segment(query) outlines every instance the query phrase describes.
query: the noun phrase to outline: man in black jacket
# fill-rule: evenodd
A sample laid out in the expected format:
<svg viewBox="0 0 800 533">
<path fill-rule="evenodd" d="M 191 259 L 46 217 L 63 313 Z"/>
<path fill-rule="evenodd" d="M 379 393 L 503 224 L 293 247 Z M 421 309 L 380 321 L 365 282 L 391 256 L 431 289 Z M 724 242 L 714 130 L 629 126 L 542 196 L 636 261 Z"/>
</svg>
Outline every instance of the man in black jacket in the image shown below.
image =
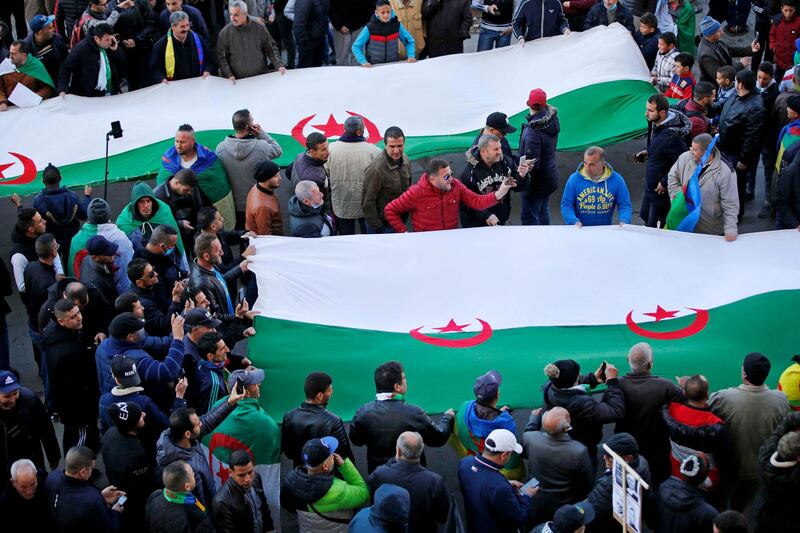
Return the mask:
<svg viewBox="0 0 800 533">
<path fill-rule="evenodd" d="M 10 348 L 7 321 L 6 316 L 11 313 L 11 309 L 5 298 L 11 295 L 13 290 L 11 276 L 4 262 L 0 259 L 0 370 L 7 370 L 10 366 Z"/>
<path fill-rule="evenodd" d="M 31 390 L 20 386 L 18 376 L 10 371 L 0 371 L 0 493 L 8 483 L 10 466 L 19 459 L 30 459 L 40 471 L 45 471 L 45 459 L 42 447 L 47 455 L 47 464 L 52 469 L 57 469 L 61 454 L 52 423 L 42 403 Z"/>
<path fill-rule="evenodd" d="M 132 285 L 132 291 L 137 297 L 143 308 L 145 323 L 145 331 L 151 336 L 167 336 L 171 330 L 171 315 L 182 312 L 181 299 L 184 287 L 181 283 L 175 283 L 172 288 L 170 301 L 164 298 L 163 284 L 154 268 L 145 258 L 135 258 L 127 265 L 127 275 Z"/>
<path fill-rule="evenodd" d="M 200 77 L 204 78 L 216 73 L 216 67 L 214 63 L 213 54 L 206 40 L 190 29 L 191 25 L 188 15 L 180 10 L 170 15 L 171 32 L 159 39 L 153 46 L 150 71 L 153 77 L 152 81 L 158 83 Z M 174 59 L 171 67 L 167 64 L 166 57 L 169 39 L 174 53 Z"/>
<path fill-rule="evenodd" d="M 126 54 L 126 72 L 129 92 L 147 86 L 149 79 L 149 65 L 153 43 L 155 39 L 155 32 L 156 16 L 148 0 L 134 0 L 134 5 L 118 10 L 120 16 L 114 26 L 114 30 L 119 36 L 122 46 Z"/>
<path fill-rule="evenodd" d="M 44 331 L 43 337 L 49 382 L 50 394 L 53 408 L 59 415 L 64 426 L 63 441 L 63 449 L 67 450 L 74 446 L 85 446 L 95 450 L 99 449 L 99 432 L 96 421 L 99 396 L 93 344 L 91 337 L 87 339 L 82 335 L 82 318 L 80 310 L 74 302 L 68 299 L 62 299 L 55 304 L 54 311 L 55 321 L 50 323 Z"/>
<path fill-rule="evenodd" d="M 99 291 L 108 303 L 113 303 L 118 295 L 113 273 L 114 258 L 119 248 L 117 244 L 100 235 L 94 235 L 87 241 L 86 246 L 87 255 L 81 263 L 80 276 L 82 283 L 89 287 L 93 287 Z"/>
<path fill-rule="evenodd" d="M 756 74 L 748 69 L 739 71 L 736 75 L 736 95 L 726 101 L 721 112 L 719 126 L 719 137 L 717 146 L 727 160 L 735 167 L 739 197 L 739 222 L 743 217 L 746 201 L 746 183 L 749 170 L 757 166 L 763 140 L 763 123 L 765 112 L 763 101 L 756 89 Z"/>
<path fill-rule="evenodd" d="M 154 491 L 147 500 L 145 517 L 149 533 L 174 533 L 178 531 L 192 533 L 214 533 L 215 529 L 205 507 L 192 494 L 196 484 L 194 472 L 187 462 L 181 460 L 177 460 L 163 467 L 162 478 L 165 489 Z"/>
<path fill-rule="evenodd" d="M 633 34 L 634 31 L 633 18 L 628 10 L 623 3 L 618 0 L 604 0 L 599 2 L 588 11 L 584 24 L 584 30 L 588 30 L 597 26 L 606 26 L 616 22 L 620 24 Z"/>
<path fill-rule="evenodd" d="M 46 302 L 49 287 L 56 282 L 56 274 L 55 263 L 58 256 L 58 244 L 53 235 L 48 232 L 36 238 L 35 247 L 38 260 L 29 262 L 25 267 L 23 275 L 25 286 L 25 291 L 28 295 L 26 304 L 29 321 L 29 325 L 34 331 L 39 332 L 38 325 L 38 316 L 41 306 Z"/>
<path fill-rule="evenodd" d="M 144 517 L 146 501 L 151 492 L 159 486 L 155 471 L 155 463 L 152 456 L 147 455 L 136 433 L 145 426 L 145 413 L 137 403 L 121 401 L 109 406 L 108 412 L 115 425 L 104 434 L 102 441 L 102 454 L 108 480 L 112 485 L 125 492 L 127 499 L 122 512 L 120 531 L 134 533 L 145 531 L 145 521 Z"/>
<path fill-rule="evenodd" d="M 421 53 L 419 58 L 430 57 L 436 57 L 453 54 L 459 54 L 464 52 L 463 41 L 470 38 L 470 30 L 472 23 L 471 3 L 467 0 L 424 0 L 422 8 L 422 15 L 426 30 L 426 47 Z"/>
<path fill-rule="evenodd" d="M 32 32 L 24 39 L 29 53 L 40 59 L 53 80 L 57 80 L 59 70 L 61 66 L 68 54 L 68 48 L 63 37 L 55 32 L 53 18 L 42 14 L 38 14 L 31 19 L 29 24 Z"/>
<path fill-rule="evenodd" d="M 398 437 L 396 445 L 396 456 L 384 465 L 378 467 L 369 477 L 367 481 L 372 499 L 374 499 L 375 492 L 381 485 L 392 484 L 404 488 L 409 492 L 411 504 L 408 517 L 409 531 L 417 533 L 435 533 L 439 530 L 437 524 L 443 524 L 447 519 L 450 505 L 448 496 L 444 486 L 443 478 L 438 474 L 429 470 L 420 464 L 420 458 L 423 452 L 424 446 L 421 434 L 407 430 Z"/>
<path fill-rule="evenodd" d="M 260 474 L 255 471 L 252 459 L 246 450 L 237 450 L 231 453 L 229 461 L 230 475 L 228 479 L 214 498 L 212 507 L 213 515 L 213 520 L 217 533 L 256 532 L 270 532 L 275 530 L 265 495 Z"/>
<path fill-rule="evenodd" d="M 174 289 L 176 282 L 180 281 L 188 276 L 188 272 L 182 267 L 182 257 L 178 248 L 178 230 L 170 225 L 163 224 L 155 227 L 147 239 L 143 238 L 134 244 L 134 258 L 142 258 L 148 261 L 156 271 L 160 284 L 154 285 L 153 289 L 162 292 L 158 296 L 160 309 L 165 312 L 170 293 Z"/>
<path fill-rule="evenodd" d="M 297 67 L 302 68 L 322 66 L 324 61 L 325 43 L 327 32 L 330 0 L 296 0 L 294 10 L 293 33 L 296 42 L 299 59 Z"/>
<path fill-rule="evenodd" d="M 57 82 L 57 90 L 63 98 L 67 93 L 79 96 L 94 97 L 100 97 L 119 93 L 124 70 L 124 52 L 120 49 L 112 28 L 107 23 L 102 23 L 95 26 L 90 37 L 82 41 L 71 50 L 61 67 Z M 102 77 L 99 76 L 101 64 L 108 74 Z"/>
<path fill-rule="evenodd" d="M 355 461 L 342 419 L 327 409 L 327 405 L 333 393 L 332 378 L 324 372 L 312 372 L 305 378 L 304 389 L 306 400 L 301 406 L 285 413 L 281 426 L 281 451 L 288 459 L 292 460 L 294 469 L 304 464 L 301 455 L 302 447 L 310 440 L 330 435 L 335 437 L 339 443 L 338 452 L 342 457 Z"/>
<path fill-rule="evenodd" d="M 469 149 L 465 155 L 467 162 L 459 177 L 460 181 L 472 191 L 478 194 L 484 194 L 497 191 L 505 180 L 512 178 L 517 181 L 515 191 L 523 190 L 527 185 L 523 181 L 527 175 L 529 168 L 527 164 L 515 164 L 511 158 L 503 154 L 502 145 L 499 138 L 494 135 L 484 134 L 479 137 L 477 144 Z M 504 225 L 510 216 L 511 208 L 511 195 L 506 195 L 499 203 L 483 211 L 475 211 L 462 204 L 460 208 L 460 219 L 463 227 L 476 227 L 500 225 Z"/>
<path fill-rule="evenodd" d="M 407 391 L 406 377 L 402 364 L 396 361 L 391 361 L 381 365 L 375 370 L 376 400 L 362 406 L 355 414 L 352 420 L 349 435 L 353 445 L 367 445 L 368 472 L 372 473 L 377 467 L 384 464 L 395 455 L 397 438 L 405 431 L 417 431 L 428 446 L 438 447 L 446 444 L 452 431 L 455 412 L 450 408 L 444 413 L 438 423 L 434 423 L 431 419 L 420 407 L 405 403 L 404 397 Z M 425 465 L 424 452 L 420 458 L 421 465 Z"/>
<path fill-rule="evenodd" d="M 45 490 L 46 473 L 37 471 L 36 467 L 29 459 L 20 459 L 12 464 L 10 469 L 11 485 L 0 497 L 0 514 L 3 518 L 3 532 L 8 533 L 21 533 L 39 531 L 46 531 L 48 526 L 47 519 L 47 500 Z"/>
<path fill-rule="evenodd" d="M 201 288 L 210 301 L 210 309 L 212 313 L 222 313 L 232 315 L 236 312 L 236 295 L 229 292 L 228 284 L 237 279 L 243 272 L 247 272 L 247 259 L 243 260 L 239 265 L 223 273 L 219 270 L 222 263 L 222 246 L 216 235 L 202 234 L 196 239 L 194 250 L 196 257 L 192 265 L 189 286 L 196 286 Z"/>
<path fill-rule="evenodd" d="M 74 302 L 80 310 L 82 315 L 84 337 L 93 339 L 95 344 L 98 344 L 107 337 L 108 326 L 113 316 L 109 311 L 111 303 L 107 302 L 100 292 L 93 287 L 89 287 L 71 277 L 67 277 L 57 280 L 48 290 L 47 301 L 41 306 L 38 316 L 38 326 L 40 331 L 44 331 L 51 322 L 55 321 L 54 306 L 61 298 L 66 298 Z"/>
<path fill-rule="evenodd" d="M 192 249 L 197 223 L 197 216 L 199 210 L 210 203 L 198 186 L 197 177 L 191 169 L 181 169 L 166 181 L 155 188 L 154 193 L 157 199 L 161 200 L 168 205 L 179 227 L 181 234 L 182 241 L 187 250 Z"/>
<path fill-rule="evenodd" d="M 669 195 L 667 189 L 667 178 L 669 171 L 682 153 L 688 150 L 684 138 L 690 133 L 692 125 L 688 117 L 678 111 L 672 110 L 666 97 L 660 93 L 649 97 L 646 106 L 646 116 L 648 123 L 648 138 L 647 149 L 636 154 L 639 160 L 646 158 L 645 185 L 641 207 L 640 216 L 648 228 L 664 227 L 670 207 Z"/>
</svg>

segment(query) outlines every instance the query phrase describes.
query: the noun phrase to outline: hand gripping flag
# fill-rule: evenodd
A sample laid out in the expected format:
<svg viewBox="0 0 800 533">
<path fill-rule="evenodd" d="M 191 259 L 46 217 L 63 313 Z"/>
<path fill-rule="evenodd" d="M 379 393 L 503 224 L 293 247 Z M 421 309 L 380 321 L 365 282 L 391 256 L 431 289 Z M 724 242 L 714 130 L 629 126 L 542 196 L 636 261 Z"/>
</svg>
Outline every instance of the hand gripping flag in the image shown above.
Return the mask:
<svg viewBox="0 0 800 533">
<path fill-rule="evenodd" d="M 665 229 L 667 229 L 693 233 L 699 220 L 701 209 L 701 193 L 699 183 L 699 177 L 713 152 L 719 135 L 716 135 L 706 150 L 689 181 L 680 189 L 671 203 L 671 208 L 667 216 Z"/>
</svg>

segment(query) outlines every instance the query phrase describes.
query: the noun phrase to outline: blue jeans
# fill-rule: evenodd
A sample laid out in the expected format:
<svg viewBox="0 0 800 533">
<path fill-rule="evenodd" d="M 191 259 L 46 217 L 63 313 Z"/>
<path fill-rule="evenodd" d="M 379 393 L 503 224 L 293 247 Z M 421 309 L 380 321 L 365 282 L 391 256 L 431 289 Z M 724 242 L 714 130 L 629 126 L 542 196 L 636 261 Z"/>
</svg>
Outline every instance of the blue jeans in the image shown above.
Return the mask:
<svg viewBox="0 0 800 533">
<path fill-rule="evenodd" d="M 376 231 L 376 229 L 371 226 L 368 222 L 365 222 L 366 230 L 366 234 L 387 234 L 396 233 L 392 227 L 388 223 L 383 225 L 381 229 Z"/>
<path fill-rule="evenodd" d="M 531 198 L 522 193 L 521 198 L 521 225 L 550 225 L 549 200 L 550 196 Z"/>
<path fill-rule="evenodd" d="M 509 46 L 511 39 L 511 32 L 507 35 L 503 35 L 498 31 L 481 28 L 479 35 L 477 50 L 479 52 L 492 49 L 493 48 L 499 48 Z"/>
</svg>

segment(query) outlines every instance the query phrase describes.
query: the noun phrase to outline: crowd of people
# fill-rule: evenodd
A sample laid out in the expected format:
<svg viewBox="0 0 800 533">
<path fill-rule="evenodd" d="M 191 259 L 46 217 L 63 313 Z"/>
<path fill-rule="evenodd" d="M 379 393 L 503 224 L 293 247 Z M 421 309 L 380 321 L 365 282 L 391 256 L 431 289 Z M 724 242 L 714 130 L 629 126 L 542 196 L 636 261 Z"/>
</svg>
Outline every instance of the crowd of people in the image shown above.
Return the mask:
<svg viewBox="0 0 800 533">
<path fill-rule="evenodd" d="M 117 213 L 87 185 L 80 195 L 63 186 L 60 170 L 51 164 L 41 172 L 44 189 L 28 202 L 14 195 L 18 209 L 7 266 L 0 260 L 0 466 L 0 512 L 4 531 L 290 531 L 295 520 L 301 532 L 459 531 L 460 509 L 441 475 L 427 468 L 423 448 L 450 445 L 460 460 L 457 471 L 467 531 L 605 532 L 620 529 L 612 514 L 612 458 L 602 442 L 650 484 L 643 505 L 644 523 L 656 532 L 793 532 L 792 506 L 800 478 L 800 355 L 781 376 L 779 392 L 766 386 L 772 363 L 759 352 L 744 357 L 739 387 L 716 391 L 703 375 L 686 375 L 675 382 L 653 375 L 653 350 L 644 342 L 631 348 L 624 377 L 611 363 L 583 375 L 574 359 L 547 364 L 541 399 L 523 429 L 500 400 L 501 375 L 494 370 L 475 378 L 472 398 L 435 420 L 404 399 L 408 386 L 401 362 L 389 361 L 375 369 L 375 398 L 352 415 L 349 428 L 328 408 L 334 381 L 322 368 L 306 377 L 302 405 L 284 414 L 266 412 L 259 402 L 265 372 L 233 349 L 253 333 L 258 287 L 247 266 L 255 235 L 308 237 L 438 230 L 508 224 L 513 192 L 519 193 L 522 225 L 550 224 L 549 197 L 560 189 L 555 154 L 561 126 L 543 88 L 532 89 L 516 148 L 508 140 L 517 129 L 503 112 L 491 113 L 456 170 L 447 159 L 432 158 L 415 184 L 401 127 L 386 128 L 382 148 L 368 142 L 362 117 L 348 117 L 336 143 L 316 131 L 285 172 L 274 162 L 284 151 L 245 108 L 233 113 L 232 132 L 214 148 L 198 144 L 191 124 L 177 125 L 174 146 L 164 154 L 156 188 L 137 181 L 126 206 Z M 230 80 L 321 65 L 374 65 L 460 53 L 479 11 L 478 51 L 601 26 L 617 22 L 632 32 L 657 90 L 641 109 L 648 122 L 647 147 L 634 157 L 644 166 L 645 189 L 639 217 L 650 228 L 668 225 L 671 202 L 696 178 L 703 200 L 695 231 L 735 241 L 746 205 L 754 196 L 759 160 L 764 168 L 766 203 L 758 214 L 781 228 L 800 228 L 800 67 L 795 0 L 753 4 L 757 24 L 750 47 L 736 48 L 723 41 L 721 18 L 732 36 L 749 32 L 740 4 L 712 3 L 697 27 L 696 8 L 686 0 L 664 1 L 635 13 L 617 0 L 357 0 L 222 1 L 142 0 L 60 0 L 55 7 L 43 1 L 7 0 L 0 8 L 0 60 L 8 56 L 14 68 L 0 76 L 0 112 L 14 106 L 8 99 L 18 83 L 47 98 L 60 94 L 100 97 L 191 77 L 218 75 Z M 603 148 L 592 145 L 563 187 L 560 206 L 563 222 L 576 227 L 634 223 L 627 179 L 612 167 Z M 11 363 L 7 323 L 14 284 L 26 312 L 32 353 L 43 385 L 24 386 Z M 285 215 L 275 192 L 285 179 L 293 190 Z M 353 447 L 366 446 L 366 463 L 357 468 Z M 209 451 L 233 440 L 241 443 L 219 456 Z M 293 464 L 281 475 L 281 455 Z M 60 444 L 53 424 L 64 426 Z M 602 397 L 588 394 L 602 383 Z M 104 473 L 94 468 L 99 453 Z"/>
</svg>

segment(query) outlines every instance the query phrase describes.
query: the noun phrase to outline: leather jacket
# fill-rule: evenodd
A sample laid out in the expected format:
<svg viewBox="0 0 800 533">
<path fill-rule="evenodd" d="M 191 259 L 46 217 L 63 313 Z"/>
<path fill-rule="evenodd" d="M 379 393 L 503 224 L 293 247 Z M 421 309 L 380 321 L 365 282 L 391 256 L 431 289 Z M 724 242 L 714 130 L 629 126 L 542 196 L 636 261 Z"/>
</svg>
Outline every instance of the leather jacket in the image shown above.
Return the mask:
<svg viewBox="0 0 800 533">
<path fill-rule="evenodd" d="M 339 442 L 337 453 L 344 459 L 354 459 L 347 434 L 342 419 L 321 405 L 304 402 L 301 406 L 285 413 L 282 423 L 281 442 L 281 451 L 288 458 L 293 461 L 294 468 L 302 465 L 301 451 L 305 443 L 312 439 L 327 436 L 334 436 Z"/>
<path fill-rule="evenodd" d="M 214 497 L 213 504 L 213 522 L 218 533 L 254 532 L 253 514 L 246 500 L 246 495 L 244 489 L 234 482 L 230 477 Z M 256 472 L 253 481 L 253 488 L 260 503 L 260 510 L 263 532 L 269 532 L 275 530 L 263 488 L 261 476 Z"/>
</svg>

